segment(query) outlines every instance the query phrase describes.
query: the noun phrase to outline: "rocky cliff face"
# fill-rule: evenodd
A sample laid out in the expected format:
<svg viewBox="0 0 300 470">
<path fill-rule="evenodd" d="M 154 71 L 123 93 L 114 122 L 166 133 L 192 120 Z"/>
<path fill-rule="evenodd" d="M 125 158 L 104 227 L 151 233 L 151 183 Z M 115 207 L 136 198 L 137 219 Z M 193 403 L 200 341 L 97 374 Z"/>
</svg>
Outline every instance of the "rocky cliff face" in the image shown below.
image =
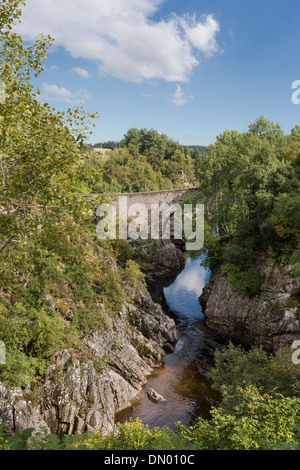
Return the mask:
<svg viewBox="0 0 300 470">
<path fill-rule="evenodd" d="M 291 347 L 293 340 L 300 339 L 299 304 L 293 296 L 295 291 L 299 287 L 299 283 L 291 272 L 291 266 L 283 263 L 275 264 L 266 258 L 259 260 L 259 268 L 265 277 L 260 294 L 252 298 L 247 297 L 238 293 L 231 283 L 227 281 L 220 271 L 213 272 L 210 280 L 199 299 L 204 310 L 207 321 L 207 326 L 224 336 L 244 345 L 260 345 L 268 351 L 275 351 L 282 347 Z"/>
<path fill-rule="evenodd" d="M 174 273 L 178 274 L 179 271 L 185 267 L 185 258 L 183 254 L 184 248 L 184 243 L 180 241 L 176 241 L 176 245 L 170 240 L 161 240 L 157 241 L 153 241 L 133 242 L 131 243 L 135 251 L 135 257 L 141 261 L 141 268 L 144 272 L 146 276 L 146 280 L 150 282 L 168 277 L 173 277 Z"/>
<path fill-rule="evenodd" d="M 137 290 L 134 294 L 134 302 L 127 304 L 117 317 L 113 319 L 110 327 L 101 333 L 94 332 L 86 340 L 87 353 L 91 360 L 80 361 L 72 351 L 65 350 L 57 353 L 43 380 L 25 389 L 9 388 L 0 382 L 0 422 L 8 422 L 11 434 L 32 427 L 37 431 L 43 428 L 54 433 L 80 434 L 85 431 L 98 429 L 104 434 L 113 431 L 115 413 L 128 406 L 147 379 L 152 370 L 163 363 L 166 350 L 171 352 L 179 336 L 174 321 L 165 315 L 161 307 L 153 302 L 148 292 Z"/>
</svg>

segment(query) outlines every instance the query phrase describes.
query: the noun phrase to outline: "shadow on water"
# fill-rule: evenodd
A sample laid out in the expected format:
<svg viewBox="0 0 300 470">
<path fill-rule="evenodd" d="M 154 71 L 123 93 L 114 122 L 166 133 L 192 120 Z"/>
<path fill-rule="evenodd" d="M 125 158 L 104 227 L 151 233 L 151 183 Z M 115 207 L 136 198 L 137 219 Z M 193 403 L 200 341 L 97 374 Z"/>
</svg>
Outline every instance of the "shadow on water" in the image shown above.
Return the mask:
<svg viewBox="0 0 300 470">
<path fill-rule="evenodd" d="M 191 426 L 197 417 L 209 418 L 209 412 L 212 406 L 217 405 L 220 400 L 219 394 L 211 389 L 211 385 L 205 375 L 213 363 L 213 356 L 215 349 L 220 347 L 205 325 L 205 319 L 198 299 L 210 276 L 210 272 L 200 265 L 201 258 L 193 260 L 188 256 L 185 267 L 175 280 L 160 281 L 149 287 L 149 291 L 155 301 L 159 301 L 176 322 L 179 333 L 179 338 L 174 352 L 166 355 L 164 365 L 154 370 L 145 386 L 131 406 L 117 414 L 116 421 L 123 422 L 131 418 L 139 418 L 151 427 L 158 426 L 168 426 L 174 430 L 178 421 Z M 154 403 L 148 399 L 146 392 L 150 387 L 154 389 L 165 398 L 165 402 Z"/>
</svg>

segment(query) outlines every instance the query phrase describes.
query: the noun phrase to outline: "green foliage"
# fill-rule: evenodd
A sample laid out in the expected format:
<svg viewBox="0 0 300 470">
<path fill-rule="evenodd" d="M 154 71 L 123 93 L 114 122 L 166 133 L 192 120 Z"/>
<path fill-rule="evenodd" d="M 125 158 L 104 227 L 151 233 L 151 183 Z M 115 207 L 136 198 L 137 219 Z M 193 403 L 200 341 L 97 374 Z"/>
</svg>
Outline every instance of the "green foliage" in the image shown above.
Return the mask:
<svg viewBox="0 0 300 470">
<path fill-rule="evenodd" d="M 131 247 L 130 243 L 126 240 L 116 240 L 116 254 L 118 261 L 118 263 L 122 265 L 126 264 L 127 261 L 134 257 L 134 253 L 135 253 L 134 249 Z"/>
<path fill-rule="evenodd" d="M 7 436 L 7 428 L 5 423 L 0 424 L 0 450 L 28 450 L 28 442 L 31 437 L 34 430 L 33 428 L 26 429 L 22 432 L 20 432 L 11 437 Z"/>
<path fill-rule="evenodd" d="M 94 161 L 93 166 L 95 167 L 97 161 L 101 161 L 102 169 L 102 175 L 94 180 L 90 178 L 89 185 L 89 192 L 107 193 L 114 192 L 142 192 L 183 187 L 185 181 L 182 175 L 186 175 L 185 177 L 190 183 L 194 183 L 193 164 L 189 156 L 185 156 L 179 144 L 172 144 L 174 148 L 170 150 L 170 155 L 165 159 L 163 154 L 150 147 L 143 151 L 138 147 L 129 142 L 128 147 L 114 150 L 105 161 L 98 156 L 88 157 L 85 165 L 91 165 L 91 157 Z"/>
<path fill-rule="evenodd" d="M 87 439 L 90 435 L 90 433 L 86 433 L 81 436 L 64 436 L 60 437 L 54 434 L 48 434 L 46 429 L 43 429 L 37 432 L 32 428 L 27 429 L 12 436 L 8 435 L 6 422 L 2 424 L 0 424 L 0 450 L 68 450 L 72 445 L 76 450 L 76 448 L 80 449 L 80 443 L 83 439 Z M 73 445 L 76 441 L 76 447 Z"/>
<path fill-rule="evenodd" d="M 238 387 L 245 387 L 254 385 L 265 393 L 271 394 L 277 392 L 285 396 L 300 398 L 300 371 L 298 366 L 292 363 L 291 354 L 291 350 L 280 349 L 275 355 L 268 355 L 262 348 L 252 347 L 248 352 L 238 346 L 234 346 L 231 342 L 229 346 L 220 351 L 216 351 L 215 356 L 215 365 L 210 373 L 210 377 L 213 382 L 213 388 L 221 393 L 226 400 L 222 402 L 222 408 L 228 405 L 227 411 L 231 410 L 231 404 L 235 402 L 235 392 Z"/>
<path fill-rule="evenodd" d="M 42 361 L 28 356 L 23 352 L 17 351 L 6 351 L 6 365 L 0 365 L 0 376 L 1 380 L 12 386 L 21 387 L 27 382 L 31 382 L 35 380 L 38 372 L 41 370 L 43 373 L 43 365 L 44 365 Z"/>
<path fill-rule="evenodd" d="M 261 285 L 263 281 L 263 277 L 260 272 L 260 271 L 252 267 L 244 269 L 239 267 L 234 264 L 226 263 L 228 264 L 222 265 L 222 271 L 225 275 L 228 280 L 235 286 L 239 293 L 251 297 L 256 295 L 260 293 Z"/>
<path fill-rule="evenodd" d="M 281 443 L 266 443 L 265 446 L 265 450 L 287 450 L 285 451 L 294 450 L 300 450 L 300 427 L 298 424 L 294 429 L 294 440 L 293 442 L 285 443 L 279 442 Z"/>
<path fill-rule="evenodd" d="M 0 324 L 1 322 L 0 338 L 6 345 L 9 348 L 16 350 L 20 350 L 29 343 L 30 339 L 30 329 L 27 321 L 28 319 L 26 310 L 21 303 L 17 302 L 12 307 L 9 311 L 7 308 L 0 304 Z"/>
<path fill-rule="evenodd" d="M 71 445 L 71 449 L 84 446 L 86 450 L 158 450 L 186 450 L 191 448 L 190 444 L 184 437 L 167 427 L 157 428 L 159 427 L 151 428 L 147 425 L 144 425 L 140 419 L 130 420 L 122 424 L 117 422 L 118 433 L 103 436 L 98 432 L 92 436 L 85 438 L 79 442 Z"/>
<path fill-rule="evenodd" d="M 7 354 L 7 364 L 0 368 L 0 380 L 20 386 L 42 374 L 55 351 L 65 345 L 84 350 L 83 335 L 107 326 L 111 317 L 119 311 L 127 298 L 123 288 L 123 271 L 119 269 L 118 262 L 124 266 L 132 254 L 128 245 L 123 244 L 118 252 L 116 248 L 97 239 L 93 217 L 96 208 L 103 199 L 99 197 L 89 201 L 79 193 L 88 192 L 103 180 L 104 161 L 82 144 L 89 134 L 90 122 L 96 116 L 87 113 L 80 107 L 60 113 L 39 102 L 39 91 L 31 85 L 31 77 L 39 75 L 42 71 L 47 49 L 52 43 L 52 38 L 40 36 L 32 46 L 25 47 L 22 38 L 12 32 L 12 26 L 21 14 L 19 7 L 23 2 L 4 0 L 0 8 L 0 78 L 6 85 L 6 102 L 0 105 L 0 166 L 1 170 L 0 193 L 1 204 L 0 227 L 0 340 L 5 342 Z M 127 274 L 137 276 L 132 265 Z"/>
<path fill-rule="evenodd" d="M 190 429 L 184 428 L 184 434 L 192 441 L 198 441 L 200 449 L 233 449 L 237 450 L 295 448 L 299 446 L 299 436 L 297 430 L 300 419 L 300 376 L 299 367 L 292 363 L 290 350 L 280 350 L 274 355 L 267 354 L 262 348 L 254 347 L 247 351 L 230 343 L 228 347 L 215 353 L 215 366 L 210 373 L 210 377 L 213 382 L 213 388 L 221 393 L 223 400 L 217 409 L 212 409 L 212 419 L 208 421 L 199 419 L 197 424 Z"/>
<path fill-rule="evenodd" d="M 289 194 L 283 193 L 276 199 L 270 220 L 272 223 L 277 234 L 282 238 L 291 243 L 292 246 L 296 247 L 300 242 L 300 217 L 299 212 L 300 202 L 300 198 L 299 194 Z"/>
<path fill-rule="evenodd" d="M 161 134 L 155 130 L 140 129 L 132 128 L 127 133 L 121 143 L 122 146 L 127 148 L 130 154 L 136 158 L 142 163 L 139 169 L 142 173 L 147 166 L 145 162 L 161 177 L 157 182 L 157 186 L 152 189 L 168 189 L 174 187 L 182 187 L 184 182 L 182 178 L 183 173 L 189 182 L 194 183 L 194 162 L 192 158 L 178 142 L 168 138 L 165 134 Z M 143 192 L 143 189 L 138 190 Z"/>
<path fill-rule="evenodd" d="M 145 449 L 149 446 L 152 436 L 152 432 L 148 425 L 144 426 L 140 420 L 134 421 L 132 420 L 127 423 L 117 425 L 120 432 L 120 438 L 121 444 L 124 449 L 141 450 Z"/>
<path fill-rule="evenodd" d="M 109 149 L 113 150 L 118 147 L 119 143 L 120 142 L 114 141 L 108 141 L 104 142 L 98 142 L 96 143 L 91 147 L 96 148 L 100 148 Z"/>
<path fill-rule="evenodd" d="M 61 180 L 71 180 L 81 159 L 80 145 L 87 136 L 90 118 L 96 117 L 84 112 L 80 107 L 69 110 L 65 113 L 59 113 L 51 109 L 47 103 L 41 104 L 38 99 L 39 90 L 35 90 L 31 83 L 31 77 L 39 75 L 42 71 L 47 49 L 52 43 L 52 37 L 40 36 L 32 46 L 25 47 L 22 38 L 11 31 L 12 23 L 17 19 L 21 12 L 15 8 L 24 2 L 10 1 L 1 5 L 1 16 L 5 19 L 0 31 L 0 79 L 6 86 L 6 100 L 0 107 L 0 127 L 1 205 L 5 210 L 1 212 L 0 253 L 13 243 L 20 243 L 27 236 L 36 236 L 48 218 L 49 205 L 57 214 L 79 199 L 66 184 L 61 185 Z"/>
<path fill-rule="evenodd" d="M 0 450 L 101 450 L 191 450 L 191 444 L 183 437 L 178 433 L 171 431 L 168 427 L 151 429 L 148 425 L 144 425 L 139 419 L 133 420 L 131 420 L 123 424 L 117 423 L 118 433 L 103 436 L 98 431 L 94 434 L 87 432 L 79 436 L 69 436 L 65 435 L 60 437 L 42 431 L 33 433 L 32 429 L 26 430 L 22 433 L 18 433 L 14 437 L 10 437 L 6 434 L 5 425 L 0 425 Z"/>
<path fill-rule="evenodd" d="M 300 133 L 297 125 L 289 135 L 285 135 L 279 125 L 269 121 L 262 115 L 255 122 L 250 124 L 248 132 L 243 133 L 227 130 L 217 137 L 216 143 L 208 147 L 208 153 L 197 165 L 197 175 L 199 179 L 200 192 L 204 197 L 208 221 L 213 230 L 208 234 L 207 244 L 214 243 L 216 235 L 222 241 L 231 240 L 228 244 L 224 243 L 218 260 L 213 256 L 212 263 L 220 262 L 237 266 L 239 270 L 232 268 L 228 274 L 241 292 L 253 294 L 259 292 L 259 274 L 249 269 L 259 251 L 272 252 L 273 258 L 288 259 L 293 252 L 298 250 L 300 241 L 299 228 L 299 170 Z M 294 271 L 297 275 L 298 269 L 295 262 Z"/>
<path fill-rule="evenodd" d="M 200 185 L 202 190 L 207 196 L 207 203 L 213 211 L 212 218 L 218 225 L 220 231 L 232 235 L 238 227 L 244 223 L 247 219 L 255 217 L 261 220 L 269 217 L 275 198 L 287 182 L 295 184 L 292 166 L 290 162 L 282 160 L 279 150 L 283 144 L 287 147 L 288 143 L 278 125 L 274 125 L 263 118 L 259 118 L 255 123 L 249 126 L 250 132 L 241 134 L 235 131 L 226 131 L 218 137 L 216 144 L 209 147 L 207 156 L 203 161 L 201 167 L 201 178 Z"/>
<path fill-rule="evenodd" d="M 145 291 L 146 287 L 145 276 L 141 271 L 139 266 L 136 262 L 132 260 L 128 260 L 126 263 L 126 266 L 123 272 L 124 279 L 130 282 L 133 286 L 141 286 Z"/>
<path fill-rule="evenodd" d="M 211 410 L 212 418 L 210 421 L 199 418 L 197 423 L 190 428 L 180 425 L 180 432 L 192 443 L 198 443 L 198 448 L 202 450 L 253 450 L 266 449 L 270 443 L 292 443 L 295 438 L 294 429 L 299 422 L 300 400 L 296 398 L 287 398 L 280 395 L 272 396 L 265 394 L 261 394 L 257 388 L 253 386 L 249 386 L 246 388 L 237 388 L 237 402 L 231 414 L 228 414 L 216 409 Z"/>
<path fill-rule="evenodd" d="M 30 353 L 37 357 L 47 358 L 51 357 L 57 349 L 58 350 L 62 346 L 62 342 L 64 330 L 63 324 L 57 312 L 53 312 L 49 315 L 44 310 L 40 310 L 33 319 L 32 328 L 32 333 Z"/>
</svg>

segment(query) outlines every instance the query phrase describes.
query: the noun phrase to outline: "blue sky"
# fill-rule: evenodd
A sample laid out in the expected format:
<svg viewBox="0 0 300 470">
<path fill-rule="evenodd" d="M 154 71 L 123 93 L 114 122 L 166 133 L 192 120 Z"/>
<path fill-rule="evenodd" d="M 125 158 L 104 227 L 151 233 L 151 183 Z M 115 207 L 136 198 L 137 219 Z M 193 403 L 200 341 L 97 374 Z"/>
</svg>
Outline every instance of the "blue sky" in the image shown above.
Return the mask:
<svg viewBox="0 0 300 470">
<path fill-rule="evenodd" d="M 216 136 L 227 128 L 242 131 L 261 114 L 273 121 L 278 122 L 287 133 L 300 121 L 300 106 L 292 103 L 292 83 L 300 78 L 300 26 L 300 1 L 294 0 L 84 0 L 27 0 L 27 5 L 23 10 L 23 19 L 17 29 L 26 41 L 31 41 L 38 33 L 52 34 L 56 43 L 49 52 L 44 71 L 35 83 L 41 90 L 43 99 L 59 110 L 64 110 L 82 100 L 85 110 L 99 113 L 91 143 L 110 140 L 120 140 L 130 127 L 156 129 L 185 145 L 207 145 L 214 142 Z"/>
</svg>

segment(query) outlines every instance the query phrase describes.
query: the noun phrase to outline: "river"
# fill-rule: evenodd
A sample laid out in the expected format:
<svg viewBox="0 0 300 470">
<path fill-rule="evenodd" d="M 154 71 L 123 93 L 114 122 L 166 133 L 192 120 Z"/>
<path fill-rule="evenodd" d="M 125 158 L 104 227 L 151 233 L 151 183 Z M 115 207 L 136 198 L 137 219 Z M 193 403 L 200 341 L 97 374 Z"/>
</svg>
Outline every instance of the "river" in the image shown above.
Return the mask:
<svg viewBox="0 0 300 470">
<path fill-rule="evenodd" d="M 145 386 L 131 406 L 117 414 L 116 421 L 123 422 L 131 418 L 139 418 L 151 427 L 158 426 L 168 426 L 174 430 L 178 421 L 187 425 L 193 425 L 197 417 L 209 418 L 209 411 L 211 407 L 218 404 L 220 400 L 219 394 L 212 390 L 211 385 L 205 376 L 205 372 L 213 363 L 213 356 L 215 349 L 220 347 L 205 325 L 205 319 L 198 300 L 203 288 L 210 278 L 210 271 L 200 265 L 201 258 L 193 259 L 187 254 L 186 264 L 184 268 L 171 285 L 163 288 L 164 307 L 168 310 L 168 314 L 174 318 L 179 332 L 179 338 L 174 352 L 166 355 L 164 365 L 154 370 Z M 155 404 L 149 399 L 146 392 L 151 387 L 167 400 Z"/>
</svg>

